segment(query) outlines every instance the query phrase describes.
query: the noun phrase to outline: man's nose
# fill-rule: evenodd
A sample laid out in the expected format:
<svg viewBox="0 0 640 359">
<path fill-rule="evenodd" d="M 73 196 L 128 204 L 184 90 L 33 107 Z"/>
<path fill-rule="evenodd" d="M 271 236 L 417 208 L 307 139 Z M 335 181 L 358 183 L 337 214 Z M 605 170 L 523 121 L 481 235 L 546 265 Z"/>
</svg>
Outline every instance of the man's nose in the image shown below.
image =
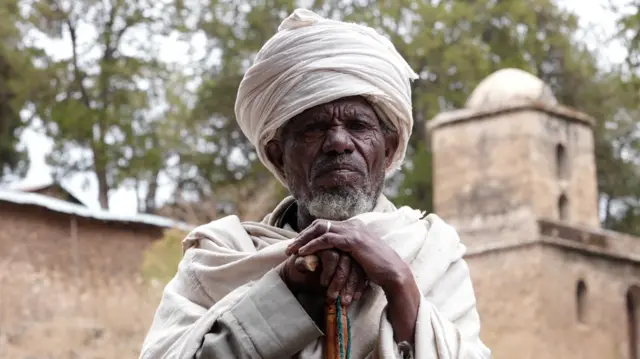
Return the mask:
<svg viewBox="0 0 640 359">
<path fill-rule="evenodd" d="M 333 127 L 327 131 L 325 139 L 323 146 L 323 153 L 329 153 L 334 152 L 337 154 L 352 153 L 354 150 L 354 144 L 347 130 L 341 127 Z"/>
</svg>

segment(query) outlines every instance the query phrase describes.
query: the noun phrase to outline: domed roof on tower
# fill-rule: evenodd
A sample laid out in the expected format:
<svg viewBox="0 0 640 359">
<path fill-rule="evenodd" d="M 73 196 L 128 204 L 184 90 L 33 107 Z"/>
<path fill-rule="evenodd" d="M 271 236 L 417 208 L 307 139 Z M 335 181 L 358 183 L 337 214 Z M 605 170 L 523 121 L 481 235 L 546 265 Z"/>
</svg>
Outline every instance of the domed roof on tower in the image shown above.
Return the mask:
<svg viewBox="0 0 640 359">
<path fill-rule="evenodd" d="M 521 104 L 535 102 L 542 103 L 546 105 L 556 105 L 558 102 L 549 86 L 537 77 L 523 70 L 512 68 L 505 68 L 497 71 L 485 78 L 474 90 L 466 102 L 465 107 L 470 109 L 483 110 L 497 109 L 503 107 L 513 105 L 517 103 Z"/>
</svg>

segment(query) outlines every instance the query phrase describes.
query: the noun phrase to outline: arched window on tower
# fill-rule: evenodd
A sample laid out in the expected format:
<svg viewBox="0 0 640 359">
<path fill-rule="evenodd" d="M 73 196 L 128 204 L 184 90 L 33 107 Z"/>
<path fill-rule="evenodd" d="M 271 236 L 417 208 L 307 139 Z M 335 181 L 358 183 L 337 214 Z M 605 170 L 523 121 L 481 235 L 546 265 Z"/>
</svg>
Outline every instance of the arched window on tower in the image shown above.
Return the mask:
<svg viewBox="0 0 640 359">
<path fill-rule="evenodd" d="M 640 287 L 634 285 L 627 291 L 626 302 L 628 325 L 629 351 L 629 359 L 640 359 L 640 291 Z"/>
<path fill-rule="evenodd" d="M 557 178 L 563 180 L 568 178 L 568 169 L 566 149 L 564 145 L 560 144 L 557 144 L 555 154 L 556 174 Z"/>
<path fill-rule="evenodd" d="M 576 312 L 577 320 L 581 323 L 585 323 L 586 308 L 587 294 L 587 287 L 584 281 L 582 279 L 577 282 L 576 289 Z"/>
<path fill-rule="evenodd" d="M 559 219 L 562 220 L 567 220 L 568 218 L 568 199 L 565 194 L 561 194 L 561 195 L 558 200 L 558 211 Z"/>
</svg>

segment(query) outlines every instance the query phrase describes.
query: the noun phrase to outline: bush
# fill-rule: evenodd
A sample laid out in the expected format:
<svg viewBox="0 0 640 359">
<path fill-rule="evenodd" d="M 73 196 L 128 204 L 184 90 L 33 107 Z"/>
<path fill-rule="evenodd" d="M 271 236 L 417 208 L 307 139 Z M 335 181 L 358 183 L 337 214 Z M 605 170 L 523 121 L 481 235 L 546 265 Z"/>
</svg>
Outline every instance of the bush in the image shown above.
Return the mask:
<svg viewBox="0 0 640 359">
<path fill-rule="evenodd" d="M 162 283 L 167 283 L 175 274 L 182 256 L 182 242 L 188 233 L 177 229 L 171 229 L 166 231 L 162 239 L 156 242 L 145 252 L 142 268 L 142 272 L 143 278 L 147 281 L 158 281 Z"/>
</svg>

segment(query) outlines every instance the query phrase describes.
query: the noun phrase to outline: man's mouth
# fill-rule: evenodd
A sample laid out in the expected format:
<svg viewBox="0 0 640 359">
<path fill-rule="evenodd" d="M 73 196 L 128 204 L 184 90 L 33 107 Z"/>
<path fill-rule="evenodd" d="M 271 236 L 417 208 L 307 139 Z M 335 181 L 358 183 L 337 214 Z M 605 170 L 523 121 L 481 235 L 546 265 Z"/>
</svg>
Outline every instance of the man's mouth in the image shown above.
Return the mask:
<svg viewBox="0 0 640 359">
<path fill-rule="evenodd" d="M 342 164 L 339 165 L 333 165 L 325 167 L 318 171 L 314 177 L 324 177 L 330 175 L 340 175 L 359 174 L 362 172 L 353 166 Z"/>
</svg>

